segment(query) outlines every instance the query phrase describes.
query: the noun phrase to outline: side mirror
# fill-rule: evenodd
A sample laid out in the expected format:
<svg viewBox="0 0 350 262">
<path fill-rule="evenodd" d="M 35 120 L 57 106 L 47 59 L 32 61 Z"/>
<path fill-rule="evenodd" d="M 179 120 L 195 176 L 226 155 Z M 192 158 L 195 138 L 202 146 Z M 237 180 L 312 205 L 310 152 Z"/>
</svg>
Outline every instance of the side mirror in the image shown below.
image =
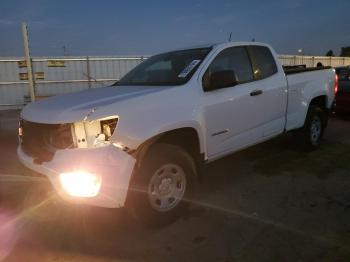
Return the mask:
<svg viewBox="0 0 350 262">
<path fill-rule="evenodd" d="M 209 91 L 223 88 L 232 87 L 236 85 L 237 85 L 238 82 L 236 78 L 235 74 L 233 70 L 224 70 L 222 71 L 218 71 L 211 74 L 209 82 L 205 88 L 205 91 Z"/>
</svg>

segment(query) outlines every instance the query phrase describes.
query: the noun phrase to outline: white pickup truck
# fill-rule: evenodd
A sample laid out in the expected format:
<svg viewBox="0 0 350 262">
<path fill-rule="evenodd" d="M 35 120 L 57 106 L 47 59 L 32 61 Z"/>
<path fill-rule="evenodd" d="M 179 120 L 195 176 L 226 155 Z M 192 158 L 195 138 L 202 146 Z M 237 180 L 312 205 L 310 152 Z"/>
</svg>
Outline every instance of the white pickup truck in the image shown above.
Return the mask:
<svg viewBox="0 0 350 262">
<path fill-rule="evenodd" d="M 19 131 L 20 141 L 17 154 L 22 163 L 29 168 L 47 176 L 60 196 L 67 201 L 111 208 L 129 206 L 146 221 L 168 220 L 179 215 L 190 198 L 203 164 L 293 130 L 297 131 L 299 140 L 305 147 L 312 148 L 318 145 L 327 125 L 328 113 L 334 101 L 334 90 L 337 86 L 334 70 L 326 67 L 284 70 L 274 51 L 269 45 L 253 42 L 230 42 L 174 51 L 153 56 L 136 67 L 113 86 L 49 98 L 29 104 L 22 111 Z"/>
</svg>

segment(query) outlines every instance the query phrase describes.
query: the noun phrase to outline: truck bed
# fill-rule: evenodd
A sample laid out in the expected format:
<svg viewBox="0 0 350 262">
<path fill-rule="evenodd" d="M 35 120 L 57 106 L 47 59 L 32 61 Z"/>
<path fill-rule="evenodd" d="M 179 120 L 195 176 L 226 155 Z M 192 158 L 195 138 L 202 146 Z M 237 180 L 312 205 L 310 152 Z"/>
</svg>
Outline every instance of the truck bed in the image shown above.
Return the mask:
<svg viewBox="0 0 350 262">
<path fill-rule="evenodd" d="M 299 128 L 303 126 L 306 113 L 307 113 L 310 98 L 318 97 L 321 94 L 325 94 L 326 102 L 326 107 L 330 108 L 334 99 L 334 87 L 335 75 L 334 70 L 330 67 L 315 67 L 311 68 L 298 68 L 285 70 L 286 77 L 288 85 L 288 101 L 286 130 L 291 130 Z"/>
</svg>

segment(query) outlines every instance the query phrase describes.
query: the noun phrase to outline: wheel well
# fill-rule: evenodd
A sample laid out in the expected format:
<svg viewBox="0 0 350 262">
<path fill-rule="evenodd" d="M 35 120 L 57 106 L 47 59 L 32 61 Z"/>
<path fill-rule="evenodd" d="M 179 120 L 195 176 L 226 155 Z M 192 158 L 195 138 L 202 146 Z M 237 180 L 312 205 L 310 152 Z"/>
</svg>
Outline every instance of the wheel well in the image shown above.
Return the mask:
<svg viewBox="0 0 350 262">
<path fill-rule="evenodd" d="M 181 128 L 165 132 L 153 137 L 145 142 L 141 145 L 139 147 L 136 152 L 135 156 L 138 160 L 139 166 L 141 163 L 143 158 L 147 153 L 147 152 L 154 144 L 159 143 L 166 143 L 179 146 L 189 153 L 197 164 L 201 164 L 204 160 L 204 154 L 200 152 L 200 146 L 199 137 L 197 131 L 193 128 L 187 127 L 185 128 Z"/>
<path fill-rule="evenodd" d="M 325 110 L 327 107 L 327 96 L 325 95 L 321 95 L 323 96 L 319 96 L 312 99 L 310 103 L 310 107 L 312 105 L 316 105 L 320 107 L 321 109 Z"/>
<path fill-rule="evenodd" d="M 328 124 L 328 120 L 327 103 L 327 96 L 325 95 L 321 95 L 323 96 L 319 96 L 312 99 L 310 103 L 309 107 L 312 106 L 319 106 L 323 111 L 323 124 L 326 128 Z"/>
</svg>

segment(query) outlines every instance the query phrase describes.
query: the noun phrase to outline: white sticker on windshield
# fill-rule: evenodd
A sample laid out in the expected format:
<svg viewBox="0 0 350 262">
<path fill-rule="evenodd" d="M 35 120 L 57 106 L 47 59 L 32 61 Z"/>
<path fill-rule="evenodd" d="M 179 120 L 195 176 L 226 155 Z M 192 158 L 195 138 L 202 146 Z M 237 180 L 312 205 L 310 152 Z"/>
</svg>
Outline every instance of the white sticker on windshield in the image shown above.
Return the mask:
<svg viewBox="0 0 350 262">
<path fill-rule="evenodd" d="M 196 65 L 198 65 L 198 62 L 199 64 L 201 60 L 194 60 L 184 69 L 183 70 L 178 76 L 180 78 L 184 78 L 193 70 Z"/>
</svg>

